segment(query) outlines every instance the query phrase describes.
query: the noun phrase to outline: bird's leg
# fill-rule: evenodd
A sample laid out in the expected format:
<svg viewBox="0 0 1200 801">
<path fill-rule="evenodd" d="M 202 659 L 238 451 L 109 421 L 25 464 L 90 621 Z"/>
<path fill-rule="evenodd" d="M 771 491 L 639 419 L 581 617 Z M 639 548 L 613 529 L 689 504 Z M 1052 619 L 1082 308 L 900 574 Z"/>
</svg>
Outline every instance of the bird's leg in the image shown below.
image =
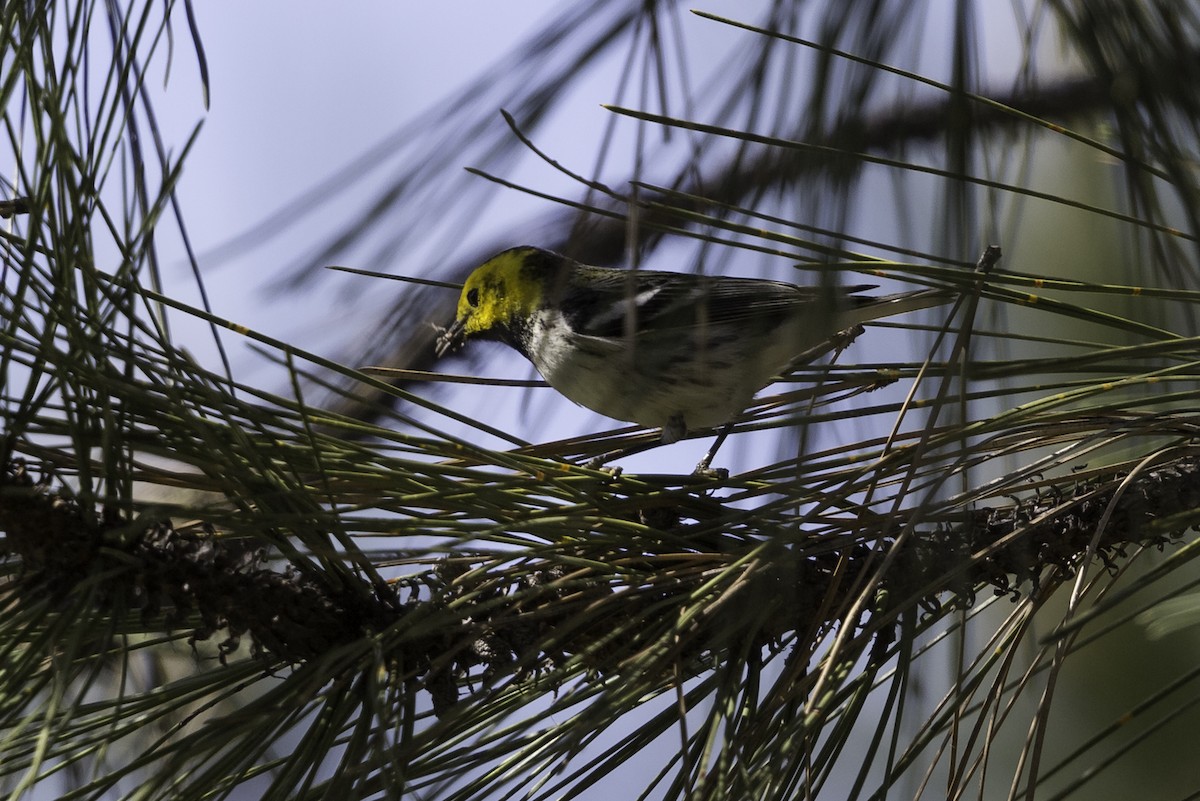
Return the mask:
<svg viewBox="0 0 1200 801">
<path fill-rule="evenodd" d="M 589 469 L 600 469 L 608 462 L 647 451 L 657 447 L 662 444 L 659 440 L 618 449 L 601 454 L 587 462 L 585 467 Z M 620 468 L 614 468 L 615 471 L 619 472 Z"/>
<path fill-rule="evenodd" d="M 661 429 L 660 439 L 662 444 L 672 444 L 683 438 L 687 432 L 687 427 L 686 422 L 682 414 L 676 413 L 670 417 L 665 425 Z"/>
<path fill-rule="evenodd" d="M 664 444 L 671 444 L 683 438 L 687 431 L 686 423 L 682 415 L 677 414 L 671 417 L 663 427 L 658 441 L 639 444 L 607 452 L 592 459 L 585 466 L 590 469 L 599 469 L 610 461 L 650 450 Z M 724 480 L 730 473 L 725 468 L 711 469 L 710 465 L 717 452 L 733 428 L 733 422 L 731 421 L 722 426 L 715 441 L 703 459 L 696 466 L 692 474 Z"/>
<path fill-rule="evenodd" d="M 586 466 L 590 469 L 598 469 L 610 461 L 650 450 L 662 444 L 671 444 L 682 438 L 686 432 L 686 424 L 682 415 L 676 414 L 671 417 L 663 427 L 658 441 L 635 445 L 601 454 L 588 462 Z"/>
<path fill-rule="evenodd" d="M 650 442 L 619 449 L 602 454 L 589 461 L 586 466 L 590 469 L 598 469 L 610 461 L 650 450 L 662 444 L 671 444 L 680 440 L 687 432 L 686 422 L 681 414 L 676 414 L 671 417 L 663 427 L 658 441 Z"/>
<path fill-rule="evenodd" d="M 728 469 L 720 468 L 714 470 L 710 466 L 717 452 L 732 430 L 734 424 L 732 420 L 721 427 L 712 445 L 706 454 L 694 469 L 693 474 L 717 478 L 723 480 L 729 477 Z"/>
</svg>

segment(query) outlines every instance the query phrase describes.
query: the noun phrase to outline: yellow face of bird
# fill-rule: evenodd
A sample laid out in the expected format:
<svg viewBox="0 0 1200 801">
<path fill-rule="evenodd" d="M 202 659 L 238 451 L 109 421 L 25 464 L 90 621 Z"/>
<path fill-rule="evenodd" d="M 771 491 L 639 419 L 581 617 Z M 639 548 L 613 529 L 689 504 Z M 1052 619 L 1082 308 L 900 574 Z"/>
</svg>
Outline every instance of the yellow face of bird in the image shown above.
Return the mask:
<svg viewBox="0 0 1200 801">
<path fill-rule="evenodd" d="M 485 332 L 497 327 L 509 325 L 517 319 L 533 313 L 543 301 L 543 278 L 529 262 L 528 257 L 535 251 L 531 248 L 518 248 L 503 252 L 478 267 L 466 280 L 457 308 L 456 321 L 461 324 L 464 336 Z"/>
<path fill-rule="evenodd" d="M 474 270 L 466 280 L 458 303 L 455 321 L 438 341 L 438 354 L 455 349 L 466 337 L 508 327 L 537 310 L 543 301 L 545 282 L 545 270 L 536 262 L 539 251 L 534 248 L 515 248 L 500 253 Z"/>
</svg>

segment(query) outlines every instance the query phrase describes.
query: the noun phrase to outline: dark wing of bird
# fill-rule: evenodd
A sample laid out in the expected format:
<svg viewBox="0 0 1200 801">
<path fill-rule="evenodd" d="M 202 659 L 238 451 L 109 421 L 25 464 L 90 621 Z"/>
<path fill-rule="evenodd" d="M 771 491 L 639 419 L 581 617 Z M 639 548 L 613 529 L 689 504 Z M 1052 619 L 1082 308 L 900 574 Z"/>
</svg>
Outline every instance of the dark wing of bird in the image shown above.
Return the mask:
<svg viewBox="0 0 1200 801">
<path fill-rule="evenodd" d="M 770 327 L 802 305 L 821 301 L 827 312 L 837 308 L 854 306 L 867 300 L 851 296 L 872 286 L 834 287 L 804 287 L 787 283 L 758 279 L 719 277 L 651 271 L 596 270 L 588 276 L 585 289 L 580 286 L 565 289 L 560 305 L 573 329 L 582 334 L 600 337 L 618 337 L 628 334 L 627 319 L 634 314 L 633 332 L 640 336 L 702 325 L 745 324 Z"/>
</svg>

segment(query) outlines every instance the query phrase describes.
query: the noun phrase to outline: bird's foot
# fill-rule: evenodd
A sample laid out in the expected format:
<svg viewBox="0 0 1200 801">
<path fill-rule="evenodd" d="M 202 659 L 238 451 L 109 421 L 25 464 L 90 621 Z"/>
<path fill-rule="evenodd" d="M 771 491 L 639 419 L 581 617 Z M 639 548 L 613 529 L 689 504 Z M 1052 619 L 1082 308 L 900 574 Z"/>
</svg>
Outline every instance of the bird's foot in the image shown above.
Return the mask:
<svg viewBox="0 0 1200 801">
<path fill-rule="evenodd" d="M 714 468 L 710 467 L 707 459 L 702 459 L 695 467 L 692 474 L 701 477 L 715 479 L 721 481 L 727 480 L 729 476 L 729 470 L 725 468 Z"/>
</svg>

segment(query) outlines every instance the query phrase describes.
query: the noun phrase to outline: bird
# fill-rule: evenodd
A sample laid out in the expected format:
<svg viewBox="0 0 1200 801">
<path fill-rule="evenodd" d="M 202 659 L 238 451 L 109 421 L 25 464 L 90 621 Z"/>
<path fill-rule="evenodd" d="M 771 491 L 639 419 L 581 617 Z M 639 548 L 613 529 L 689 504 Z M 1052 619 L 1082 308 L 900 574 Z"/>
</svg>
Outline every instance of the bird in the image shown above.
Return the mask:
<svg viewBox="0 0 1200 801">
<path fill-rule="evenodd" d="M 613 419 L 659 428 L 663 445 L 676 442 L 692 430 L 726 426 L 717 444 L 696 469 L 707 468 L 732 419 L 750 405 L 756 393 L 813 349 L 830 342 L 838 333 L 866 322 L 948 302 L 953 296 L 941 290 L 924 290 L 880 297 L 860 294 L 875 286 L 803 286 L 774 280 L 591 266 L 552 251 L 532 246 L 518 246 L 500 252 L 477 267 L 464 282 L 453 321 L 440 331 L 435 350 L 440 358 L 472 339 L 500 340 L 526 356 L 549 385 L 574 402 Z"/>
</svg>

